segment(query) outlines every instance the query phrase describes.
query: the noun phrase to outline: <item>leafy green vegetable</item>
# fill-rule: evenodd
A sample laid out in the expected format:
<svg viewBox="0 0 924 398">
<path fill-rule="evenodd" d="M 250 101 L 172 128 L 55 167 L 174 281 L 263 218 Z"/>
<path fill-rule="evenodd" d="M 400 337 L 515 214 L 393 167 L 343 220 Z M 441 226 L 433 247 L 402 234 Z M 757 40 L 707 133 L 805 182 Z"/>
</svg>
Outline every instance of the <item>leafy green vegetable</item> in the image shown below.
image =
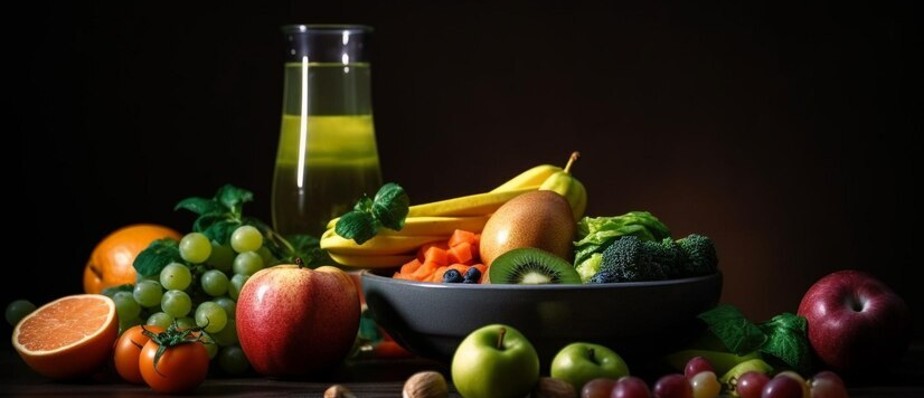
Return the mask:
<svg viewBox="0 0 924 398">
<path fill-rule="evenodd" d="M 178 242 L 172 239 L 165 238 L 154 241 L 145 249 L 138 254 L 133 262 L 133 266 L 138 274 L 145 277 L 159 275 L 162 270 L 167 265 L 173 262 L 182 262 L 178 247 Z"/>
<path fill-rule="evenodd" d="M 344 238 L 353 240 L 358 244 L 362 244 L 375 236 L 381 227 L 397 230 L 402 229 L 409 210 L 410 199 L 402 187 L 394 183 L 387 183 L 380 188 L 373 199 L 365 195 L 357 201 L 352 211 L 346 213 L 340 217 L 335 226 L 335 233 Z"/>
<path fill-rule="evenodd" d="M 783 313 L 766 322 L 755 324 L 750 321 L 734 306 L 723 304 L 701 314 L 699 318 L 706 322 L 710 331 L 717 337 L 729 351 L 738 355 L 745 355 L 752 352 L 757 351 L 801 373 L 808 373 L 811 369 L 811 352 L 806 332 L 807 322 L 805 318 L 791 313 Z"/>
<path fill-rule="evenodd" d="M 574 264 L 580 264 L 595 253 L 601 253 L 616 239 L 622 236 L 633 235 L 642 240 L 660 241 L 671 236 L 670 231 L 667 226 L 649 212 L 645 211 L 631 211 L 623 215 L 610 217 L 583 217 L 577 224 L 577 239 L 574 243 L 575 247 L 575 257 Z"/>
</svg>

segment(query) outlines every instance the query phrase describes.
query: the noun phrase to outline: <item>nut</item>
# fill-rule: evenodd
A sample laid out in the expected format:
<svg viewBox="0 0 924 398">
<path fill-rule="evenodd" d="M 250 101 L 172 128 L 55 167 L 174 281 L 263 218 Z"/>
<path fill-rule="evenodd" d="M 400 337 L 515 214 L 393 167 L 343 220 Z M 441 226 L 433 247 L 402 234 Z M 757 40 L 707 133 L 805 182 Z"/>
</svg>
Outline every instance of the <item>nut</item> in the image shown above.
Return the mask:
<svg viewBox="0 0 924 398">
<path fill-rule="evenodd" d="M 532 398 L 577 398 L 578 396 L 574 386 L 570 383 L 561 379 L 546 377 L 541 377 L 538 382 L 531 395 Z"/>
<path fill-rule="evenodd" d="M 337 384 L 333 385 L 326 390 L 325 391 L 323 397 L 326 398 L 356 398 L 356 395 L 352 393 L 352 391 L 342 385 Z"/>
<path fill-rule="evenodd" d="M 444 377 L 441 373 L 434 371 L 422 371 L 415 374 L 408 378 L 404 385 L 403 392 L 403 398 L 444 398 L 448 397 L 448 385 Z"/>
</svg>

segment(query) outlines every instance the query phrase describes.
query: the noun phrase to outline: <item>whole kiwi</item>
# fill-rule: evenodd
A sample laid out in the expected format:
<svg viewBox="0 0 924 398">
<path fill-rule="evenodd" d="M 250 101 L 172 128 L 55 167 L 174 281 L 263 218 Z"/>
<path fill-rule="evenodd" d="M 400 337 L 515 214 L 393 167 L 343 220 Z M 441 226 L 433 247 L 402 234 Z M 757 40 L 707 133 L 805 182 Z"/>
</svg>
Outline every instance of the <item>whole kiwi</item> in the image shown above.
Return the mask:
<svg viewBox="0 0 924 398">
<path fill-rule="evenodd" d="M 571 208 L 566 199 L 554 191 L 544 190 L 538 190 L 524 193 L 510 200 L 496 210 L 486 223 L 481 234 L 479 249 L 482 262 L 488 266 L 500 255 L 514 248 L 527 247 L 538 248 L 549 252 L 570 262 L 573 258 L 573 240 L 576 233 L 576 225 Z"/>
</svg>

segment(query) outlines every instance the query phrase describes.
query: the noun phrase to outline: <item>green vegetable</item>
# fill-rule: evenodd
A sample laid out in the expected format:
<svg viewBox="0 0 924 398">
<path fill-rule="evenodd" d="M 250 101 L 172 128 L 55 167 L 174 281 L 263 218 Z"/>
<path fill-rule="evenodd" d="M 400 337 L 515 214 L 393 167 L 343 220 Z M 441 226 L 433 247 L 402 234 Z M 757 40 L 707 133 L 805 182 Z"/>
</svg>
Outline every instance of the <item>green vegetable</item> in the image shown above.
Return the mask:
<svg viewBox="0 0 924 398">
<path fill-rule="evenodd" d="M 353 210 L 342 215 L 335 225 L 335 233 L 344 238 L 353 240 L 358 244 L 362 244 L 375 236 L 381 227 L 397 230 L 402 229 L 409 210 L 410 200 L 402 187 L 394 183 L 387 183 L 380 188 L 373 199 L 365 195 L 357 201 Z"/>
<path fill-rule="evenodd" d="M 601 253 L 593 253 L 587 259 L 580 263 L 575 267 L 583 283 L 588 283 L 594 275 L 599 272 L 602 264 L 603 256 Z"/>
<path fill-rule="evenodd" d="M 646 281 L 688 277 L 710 274 L 717 270 L 717 258 L 712 241 L 708 237 L 692 234 L 675 242 L 670 238 L 665 238 L 660 241 L 645 240 L 633 235 L 616 238 L 603 252 L 599 271 L 589 279 L 593 283 L 604 283 Z"/>
<path fill-rule="evenodd" d="M 635 236 L 642 240 L 649 240 L 658 241 L 671 236 L 668 227 L 648 211 L 631 211 L 623 215 L 611 217 L 584 217 L 577 223 L 577 239 L 574 243 L 575 247 L 575 265 L 582 263 L 594 253 L 601 253 L 616 239 L 623 236 Z"/>
<path fill-rule="evenodd" d="M 727 304 L 723 304 L 701 314 L 698 317 L 707 323 L 709 331 L 719 338 L 730 352 L 740 355 L 744 355 L 751 352 L 758 351 L 766 357 L 779 362 L 802 374 L 811 372 L 811 352 L 806 333 L 807 322 L 804 317 L 788 313 L 784 313 L 774 317 L 769 321 L 758 324 L 751 323 L 736 307 Z"/>
</svg>

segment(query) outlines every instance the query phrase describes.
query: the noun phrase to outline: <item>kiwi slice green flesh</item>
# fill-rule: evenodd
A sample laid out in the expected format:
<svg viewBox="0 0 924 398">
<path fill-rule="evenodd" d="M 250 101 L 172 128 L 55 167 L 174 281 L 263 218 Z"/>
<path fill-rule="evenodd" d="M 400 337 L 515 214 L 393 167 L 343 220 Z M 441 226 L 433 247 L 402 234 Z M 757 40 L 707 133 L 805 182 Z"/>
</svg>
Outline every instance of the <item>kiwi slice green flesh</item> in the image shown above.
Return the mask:
<svg viewBox="0 0 924 398">
<path fill-rule="evenodd" d="M 488 270 L 490 283 L 496 284 L 581 284 L 580 276 L 571 264 L 562 258 L 544 250 L 530 247 L 512 249 L 502 254 L 494 260 Z"/>
</svg>

